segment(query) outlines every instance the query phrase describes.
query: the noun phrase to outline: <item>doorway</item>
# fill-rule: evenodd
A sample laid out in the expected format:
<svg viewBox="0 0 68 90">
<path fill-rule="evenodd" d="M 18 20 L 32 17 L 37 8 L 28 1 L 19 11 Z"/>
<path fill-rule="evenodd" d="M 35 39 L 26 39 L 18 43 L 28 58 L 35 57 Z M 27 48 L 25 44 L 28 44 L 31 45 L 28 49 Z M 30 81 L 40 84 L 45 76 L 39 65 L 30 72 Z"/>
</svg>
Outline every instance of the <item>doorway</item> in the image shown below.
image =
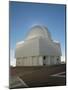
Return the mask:
<svg viewBox="0 0 68 90">
<path fill-rule="evenodd" d="M 46 65 L 46 56 L 43 56 L 43 65 Z"/>
</svg>

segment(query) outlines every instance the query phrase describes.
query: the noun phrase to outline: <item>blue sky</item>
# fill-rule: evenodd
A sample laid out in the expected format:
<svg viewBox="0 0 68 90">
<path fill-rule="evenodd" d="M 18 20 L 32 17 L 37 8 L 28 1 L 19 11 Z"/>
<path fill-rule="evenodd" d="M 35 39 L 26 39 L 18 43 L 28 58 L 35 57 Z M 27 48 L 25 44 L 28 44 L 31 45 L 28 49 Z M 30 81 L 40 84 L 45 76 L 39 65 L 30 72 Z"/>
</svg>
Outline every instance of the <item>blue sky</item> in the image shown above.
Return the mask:
<svg viewBox="0 0 68 90">
<path fill-rule="evenodd" d="M 65 48 L 65 6 L 63 5 L 45 4 L 31 3 L 27 3 L 23 2 L 25 3 L 19 2 L 10 2 L 10 10 L 9 8 L 10 12 L 10 49 L 16 50 L 15 49 L 16 43 L 19 41 L 24 40 L 25 36 L 26 38 L 27 32 L 28 32 L 30 27 L 35 24 L 38 24 L 47 26 L 49 31 L 51 32 L 51 35 L 53 40 L 57 40 L 60 41 L 61 45 L 62 55 L 64 54 Z"/>
</svg>

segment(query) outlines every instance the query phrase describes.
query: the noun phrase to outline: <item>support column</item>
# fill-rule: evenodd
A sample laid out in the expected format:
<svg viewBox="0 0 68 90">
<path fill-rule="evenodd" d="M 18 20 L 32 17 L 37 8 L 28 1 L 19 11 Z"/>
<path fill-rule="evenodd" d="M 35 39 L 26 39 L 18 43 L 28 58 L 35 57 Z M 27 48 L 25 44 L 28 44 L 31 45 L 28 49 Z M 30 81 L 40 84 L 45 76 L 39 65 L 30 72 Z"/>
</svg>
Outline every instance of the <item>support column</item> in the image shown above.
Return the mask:
<svg viewBox="0 0 68 90">
<path fill-rule="evenodd" d="M 42 66 L 43 64 L 43 60 L 42 56 L 39 56 L 38 60 L 39 62 L 39 66 Z"/>
<path fill-rule="evenodd" d="M 48 56 L 48 65 L 50 65 L 50 56 Z"/>
</svg>

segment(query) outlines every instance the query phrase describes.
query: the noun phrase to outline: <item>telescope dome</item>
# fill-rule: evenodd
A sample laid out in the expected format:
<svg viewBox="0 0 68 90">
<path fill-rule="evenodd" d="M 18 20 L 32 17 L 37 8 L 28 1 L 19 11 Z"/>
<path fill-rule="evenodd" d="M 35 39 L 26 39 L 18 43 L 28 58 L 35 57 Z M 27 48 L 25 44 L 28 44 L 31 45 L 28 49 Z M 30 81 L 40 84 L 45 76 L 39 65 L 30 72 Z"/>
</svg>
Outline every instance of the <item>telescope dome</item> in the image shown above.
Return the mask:
<svg viewBox="0 0 68 90">
<path fill-rule="evenodd" d="M 51 36 L 47 28 L 48 27 L 37 25 L 34 26 L 30 28 L 30 32 L 28 34 L 26 38 L 26 40 L 28 40 L 38 37 L 43 37 L 49 39 L 51 39 Z"/>
</svg>

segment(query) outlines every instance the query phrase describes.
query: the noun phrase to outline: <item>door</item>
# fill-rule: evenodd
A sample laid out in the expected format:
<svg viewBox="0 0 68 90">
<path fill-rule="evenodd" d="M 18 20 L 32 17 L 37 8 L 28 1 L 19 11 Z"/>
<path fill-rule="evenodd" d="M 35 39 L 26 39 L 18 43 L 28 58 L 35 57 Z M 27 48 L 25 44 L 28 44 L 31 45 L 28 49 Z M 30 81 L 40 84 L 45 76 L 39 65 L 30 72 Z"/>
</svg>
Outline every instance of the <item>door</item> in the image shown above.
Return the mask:
<svg viewBox="0 0 68 90">
<path fill-rule="evenodd" d="M 46 56 L 43 56 L 43 65 L 46 65 Z"/>
</svg>

